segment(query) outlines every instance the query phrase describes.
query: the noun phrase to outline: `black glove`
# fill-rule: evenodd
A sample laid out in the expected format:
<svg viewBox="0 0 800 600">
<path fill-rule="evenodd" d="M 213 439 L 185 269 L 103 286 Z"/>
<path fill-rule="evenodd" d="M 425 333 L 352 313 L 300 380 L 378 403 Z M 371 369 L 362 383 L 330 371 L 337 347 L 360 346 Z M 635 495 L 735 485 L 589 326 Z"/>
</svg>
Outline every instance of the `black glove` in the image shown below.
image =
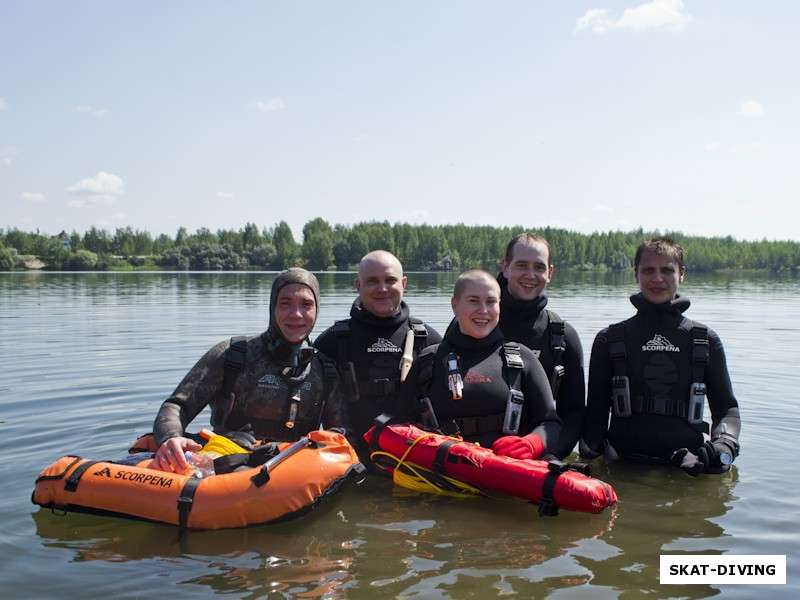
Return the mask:
<svg viewBox="0 0 800 600">
<path fill-rule="evenodd" d="M 670 460 L 673 465 L 679 467 L 691 476 L 697 476 L 706 471 L 707 452 L 702 446 L 698 451 L 699 454 L 692 453 L 686 448 L 682 448 L 675 451 L 672 455 Z M 705 454 L 705 462 L 703 459 Z"/>
<path fill-rule="evenodd" d="M 722 442 L 713 442 L 707 441 L 693 452 L 685 448 L 678 449 L 672 454 L 671 459 L 672 464 L 682 469 L 688 474 L 692 476 L 696 476 L 703 473 L 714 474 L 721 474 L 726 472 L 730 469 L 730 465 L 724 465 L 719 462 L 719 451 L 723 450 L 722 446 L 718 447 L 716 446 L 723 443 L 725 452 L 729 448 Z"/>
</svg>

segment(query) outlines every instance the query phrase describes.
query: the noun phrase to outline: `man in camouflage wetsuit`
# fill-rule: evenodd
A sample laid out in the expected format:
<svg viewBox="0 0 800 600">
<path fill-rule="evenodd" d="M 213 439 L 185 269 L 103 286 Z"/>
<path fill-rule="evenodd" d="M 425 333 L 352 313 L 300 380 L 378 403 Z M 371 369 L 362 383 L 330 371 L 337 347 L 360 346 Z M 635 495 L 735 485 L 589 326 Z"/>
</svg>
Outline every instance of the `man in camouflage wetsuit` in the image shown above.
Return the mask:
<svg viewBox="0 0 800 600">
<path fill-rule="evenodd" d="M 154 435 L 159 447 L 155 456 L 155 467 L 180 472 L 186 467 L 184 451 L 199 449 L 199 444 L 184 436 L 186 426 L 209 404 L 212 410 L 211 422 L 216 432 L 234 431 L 250 425 L 256 437 L 289 442 L 322 425 L 327 428 L 342 427 L 344 422 L 338 376 L 334 363 L 306 343 L 316 321 L 319 302 L 319 285 L 314 275 L 303 269 L 294 268 L 281 273 L 273 283 L 269 302 L 269 326 L 266 333 L 237 342 L 223 341 L 211 348 L 198 362 L 161 406 L 153 426 Z"/>
</svg>

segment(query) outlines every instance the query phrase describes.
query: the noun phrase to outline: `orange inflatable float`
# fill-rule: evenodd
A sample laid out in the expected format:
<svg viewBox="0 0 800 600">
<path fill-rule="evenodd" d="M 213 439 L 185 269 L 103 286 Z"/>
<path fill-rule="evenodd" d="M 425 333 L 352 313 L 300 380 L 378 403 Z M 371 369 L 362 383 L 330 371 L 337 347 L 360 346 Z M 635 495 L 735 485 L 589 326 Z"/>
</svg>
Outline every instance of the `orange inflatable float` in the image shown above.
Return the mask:
<svg viewBox="0 0 800 600">
<path fill-rule="evenodd" d="M 280 452 L 262 465 L 202 478 L 150 469 L 151 457 L 137 462 L 135 454 L 121 462 L 88 460 L 75 456 L 64 456 L 45 468 L 36 480 L 32 501 L 43 507 L 72 511 L 106 514 L 157 521 L 192 529 L 212 529 L 235 528 L 287 519 L 307 512 L 349 480 L 363 478 L 364 468 L 344 436 L 333 431 L 312 431 L 298 442 L 278 445 Z M 140 446 L 144 438 L 140 438 L 134 446 Z"/>
</svg>

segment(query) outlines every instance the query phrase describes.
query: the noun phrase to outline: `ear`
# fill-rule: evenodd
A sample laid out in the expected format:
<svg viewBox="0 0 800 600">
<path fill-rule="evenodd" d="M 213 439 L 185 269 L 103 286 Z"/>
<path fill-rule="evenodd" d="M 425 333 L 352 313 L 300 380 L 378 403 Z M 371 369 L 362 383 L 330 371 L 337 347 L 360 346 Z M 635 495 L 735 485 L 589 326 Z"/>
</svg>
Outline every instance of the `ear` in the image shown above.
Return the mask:
<svg viewBox="0 0 800 600">
<path fill-rule="evenodd" d="M 505 270 L 506 271 L 510 265 L 510 264 L 504 257 L 499 263 L 499 265 L 500 269 L 504 276 L 506 276 Z"/>
<path fill-rule="evenodd" d="M 360 280 L 357 276 L 353 282 L 353 289 L 358 290 L 356 291 L 360 290 Z"/>
<path fill-rule="evenodd" d="M 407 282 L 408 280 L 406 275 L 403 275 L 401 279 L 402 289 L 405 290 L 407 286 Z"/>
<path fill-rule="evenodd" d="M 457 301 L 457 299 L 454 295 L 451 299 L 451 307 L 454 313 L 455 313 Z"/>
<path fill-rule="evenodd" d="M 553 275 L 554 271 L 554 265 L 550 264 L 548 268 L 548 280 L 552 280 Z"/>
<path fill-rule="evenodd" d="M 679 283 L 682 283 L 687 273 L 686 267 L 684 266 L 680 268 L 679 275 Z"/>
</svg>

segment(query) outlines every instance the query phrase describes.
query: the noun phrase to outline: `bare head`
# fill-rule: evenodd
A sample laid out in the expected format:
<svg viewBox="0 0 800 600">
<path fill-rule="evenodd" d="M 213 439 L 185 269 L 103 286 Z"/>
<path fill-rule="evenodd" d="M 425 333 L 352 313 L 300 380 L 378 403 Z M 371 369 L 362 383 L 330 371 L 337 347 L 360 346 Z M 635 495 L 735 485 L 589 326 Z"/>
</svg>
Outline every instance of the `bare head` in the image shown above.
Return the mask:
<svg viewBox="0 0 800 600">
<path fill-rule="evenodd" d="M 389 317 L 394 315 L 400 310 L 400 306 L 407 283 L 400 261 L 390 252 L 382 250 L 376 250 L 369 253 L 362 258 L 358 266 L 358 273 L 355 283 L 363 308 L 377 317 Z"/>
<path fill-rule="evenodd" d="M 486 271 L 480 270 L 470 270 L 460 275 L 455 284 L 451 305 L 460 330 L 464 334 L 477 339 L 485 338 L 495 329 L 499 321 L 500 307 L 500 288 L 494 277 Z"/>
<path fill-rule="evenodd" d="M 540 236 L 528 233 L 523 233 L 511 239 L 506 248 L 506 252 L 501 264 L 502 272 L 508 283 L 508 290 L 511 296 L 519 300 L 530 301 L 535 299 L 542 294 L 551 280 L 554 268 L 552 262 L 550 246 L 546 239 Z"/>
</svg>

